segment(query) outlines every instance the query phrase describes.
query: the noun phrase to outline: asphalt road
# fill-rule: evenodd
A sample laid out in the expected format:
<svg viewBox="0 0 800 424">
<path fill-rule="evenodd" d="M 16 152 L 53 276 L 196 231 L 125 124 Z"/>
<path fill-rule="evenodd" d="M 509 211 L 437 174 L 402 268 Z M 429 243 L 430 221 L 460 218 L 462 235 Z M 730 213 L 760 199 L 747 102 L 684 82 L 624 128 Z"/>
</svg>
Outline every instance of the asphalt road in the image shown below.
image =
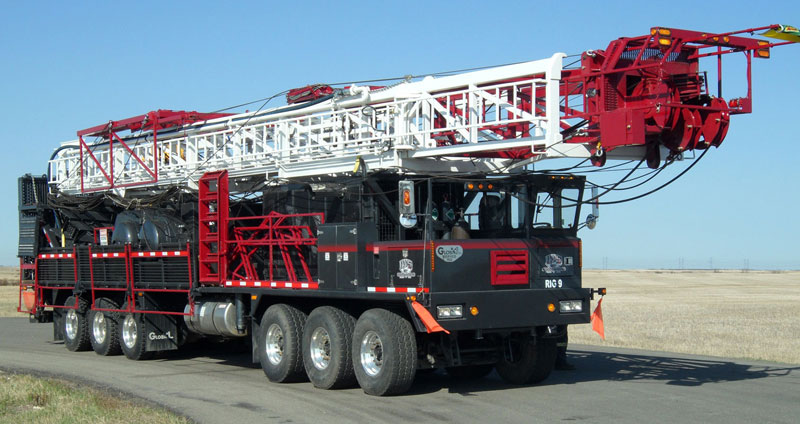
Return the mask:
<svg viewBox="0 0 800 424">
<path fill-rule="evenodd" d="M 29 324 L 25 318 L 0 318 L 0 368 L 12 371 L 32 371 L 81 381 L 160 404 L 202 423 L 259 422 L 326 422 L 482 422 L 486 423 L 580 421 L 596 423 L 687 422 L 721 423 L 742 422 L 796 423 L 800 412 L 800 366 L 795 366 L 623 349 L 604 349 L 586 346 L 570 346 L 570 359 L 579 369 L 568 372 L 555 372 L 541 385 L 523 387 L 506 385 L 495 373 L 482 380 L 467 382 L 453 381 L 442 373 L 419 375 L 410 392 L 403 396 L 383 398 L 367 396 L 358 388 L 334 391 L 319 390 L 306 383 L 278 385 L 267 381 L 260 368 L 250 364 L 248 353 L 230 353 L 226 347 L 217 345 L 170 353 L 149 361 L 135 362 L 122 356 L 101 357 L 92 352 L 71 353 L 60 343 L 52 342 L 52 324 Z"/>
</svg>

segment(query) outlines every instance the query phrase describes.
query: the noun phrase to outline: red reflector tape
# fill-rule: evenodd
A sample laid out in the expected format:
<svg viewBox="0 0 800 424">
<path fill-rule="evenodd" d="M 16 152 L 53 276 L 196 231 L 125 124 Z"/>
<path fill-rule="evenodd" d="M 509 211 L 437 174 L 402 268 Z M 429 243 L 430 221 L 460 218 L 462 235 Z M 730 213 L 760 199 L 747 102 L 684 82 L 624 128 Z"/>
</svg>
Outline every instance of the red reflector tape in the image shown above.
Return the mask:
<svg viewBox="0 0 800 424">
<path fill-rule="evenodd" d="M 319 285 L 318 283 L 301 282 L 266 282 L 251 280 L 234 280 L 236 281 L 227 280 L 224 285 L 228 287 L 262 287 L 277 288 L 300 289 L 309 289 L 313 290 L 318 289 Z"/>
<path fill-rule="evenodd" d="M 71 254 L 41 254 L 37 257 L 40 259 L 69 259 L 73 258 L 73 254 L 69 253 Z"/>
<path fill-rule="evenodd" d="M 430 288 L 407 287 L 367 287 L 367 292 L 382 293 L 416 293 L 421 292 L 428 293 Z"/>
</svg>

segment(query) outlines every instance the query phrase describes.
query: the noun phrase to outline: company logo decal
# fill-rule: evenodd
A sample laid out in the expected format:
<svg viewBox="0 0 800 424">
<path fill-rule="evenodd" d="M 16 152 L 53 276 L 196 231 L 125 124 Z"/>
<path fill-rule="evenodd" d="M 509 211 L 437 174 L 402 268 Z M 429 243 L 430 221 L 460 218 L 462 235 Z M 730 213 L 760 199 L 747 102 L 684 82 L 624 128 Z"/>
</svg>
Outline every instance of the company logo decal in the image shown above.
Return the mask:
<svg viewBox="0 0 800 424">
<path fill-rule="evenodd" d="M 542 269 L 542 271 L 548 274 L 552 274 L 561 273 L 566 271 L 565 262 L 563 257 L 557 254 L 550 254 L 545 257 L 545 265 Z M 571 258 L 570 259 L 569 264 L 571 264 Z"/>
<path fill-rule="evenodd" d="M 453 262 L 457 260 L 462 256 L 463 252 L 463 248 L 458 245 L 441 245 L 436 247 L 436 256 L 446 262 Z"/>
<path fill-rule="evenodd" d="M 164 334 L 157 334 L 154 332 L 150 332 L 148 336 L 149 340 L 168 340 L 166 339 L 172 340 L 175 338 L 172 336 L 170 331 L 168 331 Z"/>
<path fill-rule="evenodd" d="M 404 279 L 408 279 L 412 278 L 416 276 L 416 274 L 413 270 L 413 260 L 406 258 L 399 260 L 399 272 L 396 274 L 398 278 Z"/>
</svg>

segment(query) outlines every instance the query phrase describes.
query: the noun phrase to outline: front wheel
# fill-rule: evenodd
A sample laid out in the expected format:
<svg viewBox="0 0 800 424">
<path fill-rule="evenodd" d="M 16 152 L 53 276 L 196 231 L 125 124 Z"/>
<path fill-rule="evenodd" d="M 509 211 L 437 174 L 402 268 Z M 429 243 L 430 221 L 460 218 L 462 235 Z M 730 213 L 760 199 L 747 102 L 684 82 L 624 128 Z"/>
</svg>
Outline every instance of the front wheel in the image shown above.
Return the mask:
<svg viewBox="0 0 800 424">
<path fill-rule="evenodd" d="M 547 378 L 554 367 L 557 353 L 556 339 L 550 338 L 540 338 L 534 339 L 528 334 L 509 337 L 505 342 L 503 356 L 496 366 L 497 373 L 507 382 L 514 384 L 528 384 L 540 382 Z"/>
<path fill-rule="evenodd" d="M 378 396 L 399 394 L 408 390 L 413 382 L 417 365 L 417 350 L 414 330 L 409 321 L 396 313 L 383 309 L 372 309 L 363 313 L 356 323 L 353 336 L 352 355 L 356 379 L 365 393 Z"/>
</svg>

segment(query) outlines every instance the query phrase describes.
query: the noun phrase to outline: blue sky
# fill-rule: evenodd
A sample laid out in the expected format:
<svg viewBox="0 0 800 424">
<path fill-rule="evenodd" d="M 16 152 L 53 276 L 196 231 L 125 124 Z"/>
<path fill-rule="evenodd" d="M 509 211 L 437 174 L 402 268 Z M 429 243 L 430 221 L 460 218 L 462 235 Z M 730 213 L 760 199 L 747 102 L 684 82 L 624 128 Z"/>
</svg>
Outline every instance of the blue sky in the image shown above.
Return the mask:
<svg viewBox="0 0 800 424">
<path fill-rule="evenodd" d="M 0 157 L 0 194 L 5 200 L 0 219 L 8 224 L 0 229 L 0 264 L 16 264 L 17 227 L 16 178 L 26 173 L 44 174 L 50 153 L 63 141 L 74 139 L 76 130 L 161 108 L 212 111 L 311 83 L 348 81 L 429 73 L 544 58 L 560 51 L 569 54 L 604 48 L 617 37 L 643 35 L 652 25 L 720 32 L 779 23 L 800 26 L 800 5 L 794 1 L 770 2 L 768 7 L 754 7 L 754 2 L 613 2 L 532 2 L 477 2 L 463 1 L 337 2 L 132 2 L 16 2 L 5 5 L 0 21 L 0 94 L 0 138 L 5 151 Z M 734 117 L 727 139 L 684 177 L 658 193 L 633 202 L 602 208 L 599 226 L 593 231 L 583 230 L 585 266 L 599 268 L 676 268 L 682 262 L 686 268 L 741 268 L 800 269 L 796 245 L 800 232 L 795 215 L 800 209 L 795 182 L 800 180 L 796 99 L 800 94 L 800 48 L 800 44 L 773 50 L 771 59 L 754 63 L 754 114 Z M 744 95 L 743 78 L 733 78 L 725 87 L 726 98 Z M 654 187 L 670 177 L 663 174 L 647 187 Z"/>
</svg>

